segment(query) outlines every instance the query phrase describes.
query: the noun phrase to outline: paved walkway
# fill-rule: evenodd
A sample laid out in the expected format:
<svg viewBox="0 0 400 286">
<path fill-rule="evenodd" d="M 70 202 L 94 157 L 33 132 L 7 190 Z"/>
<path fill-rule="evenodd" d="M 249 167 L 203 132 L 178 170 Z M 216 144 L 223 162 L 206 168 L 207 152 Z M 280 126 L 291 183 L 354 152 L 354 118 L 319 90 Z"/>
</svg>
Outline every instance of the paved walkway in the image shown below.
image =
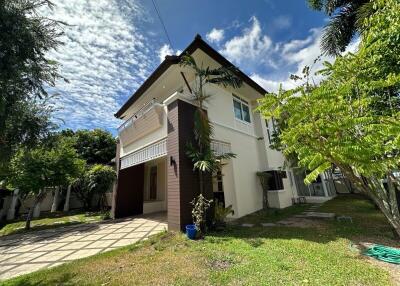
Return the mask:
<svg viewBox="0 0 400 286">
<path fill-rule="evenodd" d="M 0 238 L 0 280 L 5 279 L 32 272 L 42 268 L 51 267 L 59 265 L 66 262 L 100 253 L 131 244 L 145 239 L 149 236 L 167 229 L 166 216 L 165 212 L 151 215 L 101 223 L 93 223 L 68 226 L 22 234 L 16 234 Z"/>
</svg>

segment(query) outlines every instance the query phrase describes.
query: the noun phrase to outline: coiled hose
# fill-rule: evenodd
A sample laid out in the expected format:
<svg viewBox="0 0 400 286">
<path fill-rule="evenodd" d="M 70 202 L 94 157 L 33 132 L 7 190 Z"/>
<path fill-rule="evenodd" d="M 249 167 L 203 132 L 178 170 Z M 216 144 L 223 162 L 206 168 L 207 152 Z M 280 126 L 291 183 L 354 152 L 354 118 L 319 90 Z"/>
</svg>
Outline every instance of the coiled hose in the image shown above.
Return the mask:
<svg viewBox="0 0 400 286">
<path fill-rule="evenodd" d="M 396 264 L 400 264 L 400 250 L 395 248 L 388 247 L 381 245 L 375 245 L 365 250 L 364 255 L 368 256 L 373 257 L 376 259 L 390 263 Z"/>
</svg>

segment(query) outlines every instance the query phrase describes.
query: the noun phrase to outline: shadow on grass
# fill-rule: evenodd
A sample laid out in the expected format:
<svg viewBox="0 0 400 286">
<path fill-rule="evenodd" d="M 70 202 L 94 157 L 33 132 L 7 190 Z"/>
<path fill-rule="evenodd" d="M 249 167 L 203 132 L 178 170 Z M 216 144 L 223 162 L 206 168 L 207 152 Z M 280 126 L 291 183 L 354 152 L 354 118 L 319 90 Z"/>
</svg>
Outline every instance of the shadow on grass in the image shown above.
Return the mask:
<svg viewBox="0 0 400 286">
<path fill-rule="evenodd" d="M 27 277 L 20 277 L 18 280 L 17 284 L 13 284 L 11 285 L 26 286 L 30 286 L 49 285 L 68 285 L 68 281 L 69 281 L 73 280 L 74 276 L 74 274 L 69 272 L 63 273 L 59 275 L 53 277 L 49 279 L 46 275 L 46 272 L 42 273 L 43 278 L 35 280 L 30 279 L 27 275 Z M 6 281 L 2 285 L 6 286 L 11 284 Z"/>
<path fill-rule="evenodd" d="M 224 230 L 220 232 L 212 232 L 209 241 L 213 243 L 223 243 L 233 239 L 241 239 L 253 247 L 260 247 L 263 243 L 263 239 L 297 239 L 310 241 L 318 243 L 328 243 L 342 238 L 347 239 L 357 244 L 364 242 L 384 244 L 395 247 L 399 245 L 399 241 L 395 237 L 391 227 L 382 213 L 366 198 L 360 195 L 340 195 L 320 206 L 316 211 L 325 212 L 332 212 L 338 215 L 344 215 L 352 217 L 353 222 L 332 220 L 313 220 L 321 225 L 317 227 L 302 227 L 278 225 L 267 227 L 262 227 L 260 223 L 269 222 L 278 222 L 276 221 L 287 219 L 308 209 L 311 205 L 298 205 L 282 210 L 263 210 L 239 219 Z M 252 227 L 242 227 L 241 223 L 250 223 L 255 225 Z"/>
</svg>

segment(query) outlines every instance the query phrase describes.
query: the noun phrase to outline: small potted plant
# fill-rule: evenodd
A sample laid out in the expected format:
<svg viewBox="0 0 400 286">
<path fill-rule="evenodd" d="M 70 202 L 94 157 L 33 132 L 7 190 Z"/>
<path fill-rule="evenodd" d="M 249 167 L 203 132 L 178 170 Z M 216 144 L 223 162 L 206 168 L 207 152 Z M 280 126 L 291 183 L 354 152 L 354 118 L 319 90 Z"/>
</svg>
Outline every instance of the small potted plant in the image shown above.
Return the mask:
<svg viewBox="0 0 400 286">
<path fill-rule="evenodd" d="M 212 200 L 208 200 L 201 194 L 190 203 L 194 206 L 193 207 L 192 212 L 193 224 L 187 225 L 186 228 L 186 234 L 189 239 L 194 239 L 204 235 L 206 228 L 205 222 L 205 218 L 206 212 L 209 208 L 211 206 Z"/>
</svg>

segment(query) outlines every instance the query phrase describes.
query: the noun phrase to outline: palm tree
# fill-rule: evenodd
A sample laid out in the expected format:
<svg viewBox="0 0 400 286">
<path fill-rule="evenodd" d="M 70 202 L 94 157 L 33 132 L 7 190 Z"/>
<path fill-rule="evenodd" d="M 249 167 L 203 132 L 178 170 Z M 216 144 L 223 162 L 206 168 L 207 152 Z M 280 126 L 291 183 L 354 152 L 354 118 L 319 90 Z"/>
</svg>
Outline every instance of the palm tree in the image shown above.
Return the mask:
<svg viewBox="0 0 400 286">
<path fill-rule="evenodd" d="M 363 28 L 363 20 L 367 18 L 373 11 L 373 7 L 370 0 L 307 0 L 311 8 L 319 11 L 323 11 L 330 17 L 330 21 L 325 27 L 322 35 L 321 48 L 324 53 L 332 56 L 336 56 L 343 52 L 357 33 L 362 34 Z"/>
<path fill-rule="evenodd" d="M 204 109 L 204 103 L 211 96 L 204 93 L 204 87 L 208 84 L 215 84 L 227 87 L 239 88 L 242 84 L 242 80 L 237 75 L 238 70 L 233 66 L 223 66 L 213 69 L 209 67 L 204 68 L 203 65 L 199 66 L 191 55 L 186 54 L 181 57 L 180 65 L 183 67 L 189 67 L 194 71 L 195 75 L 194 87 L 192 92 L 193 100 L 197 107 L 194 116 L 194 144 L 188 142 L 187 149 L 187 154 L 194 164 L 194 170 L 199 170 L 199 175 L 200 193 L 204 193 L 203 175 L 207 172 L 211 173 L 216 170 L 220 165 L 221 160 L 231 158 L 235 156 L 232 152 L 217 156 L 211 149 L 211 140 L 213 132 L 213 127 Z"/>
</svg>

